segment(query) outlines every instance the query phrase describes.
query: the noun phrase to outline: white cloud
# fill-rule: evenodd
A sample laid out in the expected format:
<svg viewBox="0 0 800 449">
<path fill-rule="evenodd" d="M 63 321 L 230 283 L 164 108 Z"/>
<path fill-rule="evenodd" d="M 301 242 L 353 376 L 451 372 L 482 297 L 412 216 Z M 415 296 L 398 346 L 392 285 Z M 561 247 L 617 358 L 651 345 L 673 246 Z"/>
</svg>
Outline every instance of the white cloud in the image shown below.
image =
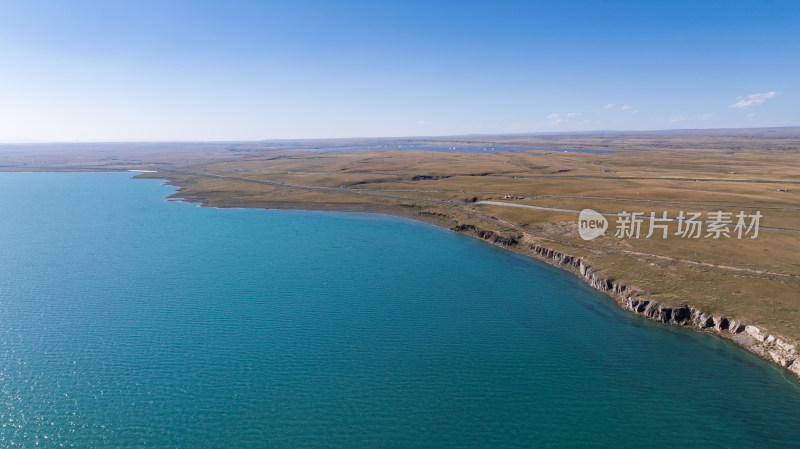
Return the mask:
<svg viewBox="0 0 800 449">
<path fill-rule="evenodd" d="M 422 120 L 418 121 L 417 120 L 417 125 L 425 126 L 426 125 L 431 125 L 432 123 L 433 122 Z"/>
<path fill-rule="evenodd" d="M 749 118 L 753 118 L 757 115 L 754 113 L 750 113 L 746 116 Z"/>
<path fill-rule="evenodd" d="M 628 110 L 632 109 L 632 106 L 626 104 L 621 107 L 622 110 Z"/>
<path fill-rule="evenodd" d="M 714 117 L 714 114 L 710 113 L 706 113 L 704 114 L 696 115 L 695 118 L 701 120 L 706 120 L 710 119 Z"/>
<path fill-rule="evenodd" d="M 553 120 L 558 119 L 560 116 L 560 114 L 556 113 L 550 113 L 552 114 L 548 114 L 547 117 L 548 119 Z"/>
<path fill-rule="evenodd" d="M 614 104 L 610 103 L 606 105 L 602 108 L 606 109 L 609 109 L 614 107 Z"/>
<path fill-rule="evenodd" d="M 572 118 L 579 117 L 583 114 L 582 113 L 576 112 L 571 112 L 567 114 L 567 117 Z"/>
<path fill-rule="evenodd" d="M 777 96 L 777 92 L 772 91 L 765 93 L 759 93 L 742 96 L 737 97 L 737 102 L 729 106 L 731 108 L 745 108 L 762 104 L 768 99 Z"/>
<path fill-rule="evenodd" d="M 680 114 L 678 115 L 674 115 L 670 117 L 670 122 L 675 123 L 681 122 L 686 120 L 688 118 L 686 114 Z"/>
</svg>

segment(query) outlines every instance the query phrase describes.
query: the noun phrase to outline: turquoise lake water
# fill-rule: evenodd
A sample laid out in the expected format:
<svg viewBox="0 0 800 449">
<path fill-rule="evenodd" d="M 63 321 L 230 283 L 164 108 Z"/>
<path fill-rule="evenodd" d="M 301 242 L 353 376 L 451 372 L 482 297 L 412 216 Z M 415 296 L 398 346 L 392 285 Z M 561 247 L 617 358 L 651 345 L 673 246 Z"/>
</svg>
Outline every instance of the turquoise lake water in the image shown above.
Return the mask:
<svg viewBox="0 0 800 449">
<path fill-rule="evenodd" d="M 441 229 L 402 219 L 371 214 L 202 208 L 164 199 L 175 189 L 152 180 L 133 180 L 123 173 L 0 173 L 0 447 L 165 448 L 273 448 L 704 447 L 797 447 L 800 443 L 800 384 L 785 372 L 710 335 L 658 325 L 623 312 L 608 298 L 554 268 Z"/>
</svg>

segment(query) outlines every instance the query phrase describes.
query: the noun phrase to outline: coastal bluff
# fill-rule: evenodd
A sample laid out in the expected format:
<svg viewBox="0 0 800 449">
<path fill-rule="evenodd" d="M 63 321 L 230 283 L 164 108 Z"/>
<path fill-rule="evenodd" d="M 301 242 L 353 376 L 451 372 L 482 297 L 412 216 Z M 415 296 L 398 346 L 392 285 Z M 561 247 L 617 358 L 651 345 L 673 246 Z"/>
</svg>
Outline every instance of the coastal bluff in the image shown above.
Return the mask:
<svg viewBox="0 0 800 449">
<path fill-rule="evenodd" d="M 620 307 L 639 316 L 665 324 L 691 328 L 701 331 L 708 332 L 729 340 L 764 359 L 784 368 L 800 379 L 800 352 L 796 343 L 739 319 L 725 316 L 708 314 L 688 304 L 675 307 L 668 306 L 646 297 L 646 292 L 634 287 L 625 285 L 602 276 L 598 270 L 580 258 L 543 246 L 535 244 L 527 245 L 521 244 L 517 238 L 500 235 L 492 231 L 480 229 L 473 225 L 460 224 L 450 229 L 455 232 L 470 234 L 489 243 L 525 254 L 575 274 L 592 287 L 611 296 Z"/>
</svg>

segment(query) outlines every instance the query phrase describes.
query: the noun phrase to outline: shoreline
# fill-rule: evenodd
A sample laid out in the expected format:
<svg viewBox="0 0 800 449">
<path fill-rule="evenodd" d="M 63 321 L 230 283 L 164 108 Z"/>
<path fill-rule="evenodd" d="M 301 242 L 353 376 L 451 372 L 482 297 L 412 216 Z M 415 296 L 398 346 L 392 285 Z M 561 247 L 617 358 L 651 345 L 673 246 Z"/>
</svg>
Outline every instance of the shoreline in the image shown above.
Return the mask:
<svg viewBox="0 0 800 449">
<path fill-rule="evenodd" d="M 751 325 L 744 320 L 718 315 L 707 314 L 692 305 L 670 307 L 645 297 L 646 293 L 639 288 L 615 282 L 598 274 L 599 270 L 582 259 L 541 245 L 531 244 L 526 248 L 524 243 L 515 242 L 510 246 L 504 238 L 489 231 L 482 230 L 469 226 L 462 226 L 451 231 L 467 235 L 472 231 L 471 236 L 507 250 L 530 257 L 560 269 L 575 276 L 593 288 L 609 296 L 620 308 L 635 315 L 664 324 L 680 327 L 686 327 L 711 334 L 731 341 L 741 348 L 765 360 L 786 370 L 800 381 L 800 355 L 795 344 L 783 337 L 771 334 L 768 330 Z"/>
<path fill-rule="evenodd" d="M 635 286 L 618 283 L 599 275 L 599 268 L 590 264 L 582 259 L 539 244 L 524 243 L 472 225 L 453 224 L 453 218 L 442 214 L 427 214 L 411 208 L 371 203 L 300 202 L 261 201 L 258 205 L 248 202 L 237 204 L 209 205 L 200 194 L 192 194 L 183 196 L 179 193 L 184 187 L 179 182 L 167 177 L 168 171 L 146 171 L 87 169 L 51 170 L 13 170 L 32 172 L 88 172 L 127 173 L 131 179 L 151 179 L 176 188 L 175 192 L 165 197 L 166 201 L 177 201 L 196 204 L 200 207 L 324 211 L 354 212 L 373 213 L 404 218 L 436 226 L 445 230 L 470 236 L 506 250 L 526 256 L 563 270 L 577 277 L 593 288 L 607 295 L 622 309 L 649 320 L 708 333 L 731 341 L 741 348 L 784 370 L 800 381 L 800 347 L 789 339 L 771 332 L 766 328 L 748 324 L 746 320 L 720 315 L 707 314 L 698 308 L 688 304 L 677 307 L 670 307 L 646 297 L 646 292 Z"/>
<path fill-rule="evenodd" d="M 130 179 L 161 179 L 164 183 L 178 189 L 169 199 L 197 204 L 201 207 L 323 211 L 375 213 L 404 218 L 436 226 L 452 232 L 470 236 L 506 250 L 514 252 L 548 264 L 576 276 L 593 288 L 607 295 L 622 309 L 641 317 L 664 324 L 688 328 L 708 333 L 731 341 L 741 348 L 787 371 L 800 381 L 800 352 L 795 344 L 785 337 L 772 334 L 766 329 L 748 324 L 745 320 L 719 315 L 710 315 L 689 304 L 678 307 L 669 307 L 646 297 L 646 293 L 637 287 L 618 283 L 599 275 L 599 270 L 582 259 L 538 244 L 530 244 L 470 225 L 450 225 L 451 221 L 445 217 L 423 214 L 418 211 L 406 210 L 396 206 L 383 206 L 365 203 L 330 203 L 302 202 L 292 203 L 273 201 L 257 205 L 239 204 L 227 206 L 209 206 L 200 195 L 178 196 L 182 187 L 168 178 L 139 178 L 138 174 Z"/>
</svg>

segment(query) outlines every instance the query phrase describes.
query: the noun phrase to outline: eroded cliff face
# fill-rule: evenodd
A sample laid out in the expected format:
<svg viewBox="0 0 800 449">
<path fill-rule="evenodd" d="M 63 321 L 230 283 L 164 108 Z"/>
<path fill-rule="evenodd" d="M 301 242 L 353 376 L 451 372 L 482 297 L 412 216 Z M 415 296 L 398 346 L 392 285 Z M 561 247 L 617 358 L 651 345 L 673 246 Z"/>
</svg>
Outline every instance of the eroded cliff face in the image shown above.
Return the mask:
<svg viewBox="0 0 800 449">
<path fill-rule="evenodd" d="M 499 246 L 508 247 L 513 246 L 515 250 L 531 255 L 552 265 L 571 271 L 594 288 L 611 296 L 623 309 L 652 320 L 667 324 L 689 327 L 712 333 L 731 340 L 753 353 L 788 370 L 800 379 L 800 352 L 796 343 L 734 318 L 707 314 L 690 305 L 675 307 L 666 306 L 646 297 L 646 292 L 610 280 L 579 258 L 538 245 L 522 247 L 517 238 L 502 236 L 492 231 L 481 230 L 472 225 L 461 224 L 452 228 L 453 231 L 470 233 L 477 237 Z"/>
<path fill-rule="evenodd" d="M 493 231 L 480 229 L 473 225 L 465 224 L 460 224 L 450 229 L 459 232 L 472 232 L 477 237 L 490 242 L 491 243 L 502 246 L 513 246 L 518 244 L 517 238 L 499 235 Z"/>
<path fill-rule="evenodd" d="M 608 293 L 624 309 L 649 319 L 667 324 L 686 326 L 713 333 L 733 341 L 739 345 L 769 361 L 773 362 L 787 369 L 800 379 L 800 354 L 796 344 L 778 336 L 772 335 L 765 331 L 735 318 L 707 314 L 692 306 L 669 307 L 643 297 L 644 293 L 600 276 L 597 271 L 582 260 L 538 245 L 531 245 L 530 249 L 533 254 L 554 265 L 567 268 L 578 274 L 590 285 L 596 289 Z"/>
</svg>

